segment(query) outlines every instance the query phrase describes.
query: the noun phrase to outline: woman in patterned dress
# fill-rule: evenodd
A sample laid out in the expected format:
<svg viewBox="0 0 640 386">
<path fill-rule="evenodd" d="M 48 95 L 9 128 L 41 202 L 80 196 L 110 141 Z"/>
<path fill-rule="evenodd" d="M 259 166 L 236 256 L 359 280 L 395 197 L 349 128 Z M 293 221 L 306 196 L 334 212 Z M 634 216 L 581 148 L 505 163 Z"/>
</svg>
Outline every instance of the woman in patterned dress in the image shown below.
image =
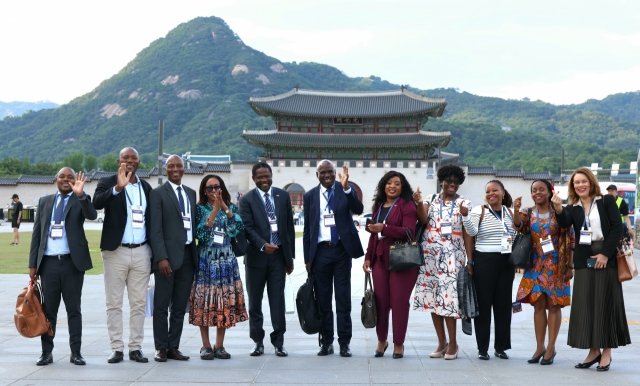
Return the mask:
<svg viewBox="0 0 640 386">
<path fill-rule="evenodd" d="M 465 179 L 464 171 L 457 165 L 445 165 L 439 169 L 437 174 L 442 190 L 439 195 L 431 195 L 424 203 L 418 187 L 413 197 L 418 205 L 418 219 L 421 224 L 426 224 L 426 230 L 421 241 L 425 252 L 425 265 L 421 267 L 416 285 L 414 299 L 414 309 L 431 312 L 439 343 L 437 349 L 429 357 L 434 358 L 457 359 L 458 350 L 456 335 L 456 319 L 461 318 L 457 293 L 457 281 L 458 271 L 464 268 L 467 257 L 463 236 L 462 216 L 467 216 L 472 206 L 469 200 L 457 194 L 458 189 Z M 448 331 L 449 341 L 447 344 L 445 332 L 445 323 Z"/>
<path fill-rule="evenodd" d="M 514 226 L 518 231 L 532 236 L 533 250 L 533 267 L 525 272 L 520 283 L 517 294 L 517 301 L 524 303 L 529 303 L 534 306 L 534 321 L 537 349 L 528 363 L 552 364 L 556 354 L 555 345 L 560 329 L 562 317 L 561 308 L 570 305 L 571 297 L 570 280 L 573 276 L 572 251 L 575 245 L 575 240 L 572 228 L 560 228 L 550 202 L 554 189 L 550 182 L 546 180 L 535 180 L 531 186 L 531 197 L 536 205 L 532 208 L 520 211 L 522 200 L 522 196 L 514 200 Z M 546 349 L 544 345 L 547 328 L 549 337 Z M 551 240 L 545 243 L 545 248 L 541 243 L 545 240 Z"/>
<path fill-rule="evenodd" d="M 199 265 L 195 270 L 189 303 L 190 307 L 189 323 L 199 326 L 203 343 L 200 355 L 202 360 L 228 359 L 232 356 L 224 348 L 223 343 L 226 329 L 248 319 L 238 264 L 230 243 L 231 239 L 243 230 L 243 224 L 238 212 L 238 207 L 230 203 L 230 195 L 222 179 L 216 175 L 207 175 L 202 180 L 199 190 L 199 201 L 196 214 L 196 237 L 198 244 Z M 216 327 L 216 344 L 212 349 L 209 337 L 209 327 Z"/>
</svg>

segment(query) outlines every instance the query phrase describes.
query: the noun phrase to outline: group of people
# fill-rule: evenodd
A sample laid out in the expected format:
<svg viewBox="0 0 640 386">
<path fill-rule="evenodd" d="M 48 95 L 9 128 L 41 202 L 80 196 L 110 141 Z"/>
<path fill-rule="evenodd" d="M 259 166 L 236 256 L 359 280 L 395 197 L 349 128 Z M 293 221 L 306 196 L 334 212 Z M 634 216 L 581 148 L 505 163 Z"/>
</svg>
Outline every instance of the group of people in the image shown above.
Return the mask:
<svg viewBox="0 0 640 386">
<path fill-rule="evenodd" d="M 578 168 L 569 181 L 569 204 L 566 208 L 548 180 L 535 180 L 530 188 L 534 207 L 522 209 L 522 197 L 513 200 L 501 182 L 493 179 L 486 186 L 485 205 L 476 206 L 456 192 L 466 178 L 460 166 L 446 165 L 437 170 L 441 193 L 423 197 L 419 187 L 414 191 L 402 172 L 388 171 L 378 183 L 372 210 L 373 214 L 365 229 L 370 234 L 366 255 L 351 215 L 363 213 L 364 206 L 349 182 L 348 168 L 344 165 L 340 174 L 330 160 L 321 160 L 317 167 L 318 185 L 304 194 L 303 252 L 306 271 L 315 277 L 315 289 L 322 320 L 318 356 L 334 354 L 334 300 L 339 354 L 344 357 L 352 356 L 351 283 L 352 259 L 365 255 L 363 270 L 372 273 L 377 314 L 375 357 L 383 357 L 388 347 L 389 313 L 393 322 L 393 358 L 402 358 L 413 291 L 413 309 L 431 312 L 439 343 L 431 358 L 456 359 L 459 351 L 456 320 L 462 317 L 457 292 L 458 272 L 467 268 L 476 286 L 479 315 L 474 321 L 479 359 L 488 360 L 492 310 L 495 324 L 494 356 L 509 359 L 514 269 L 507 262 L 516 232 L 532 234 L 533 267 L 523 274 L 516 300 L 533 305 L 537 347 L 529 363 L 553 364 L 563 308 L 571 303 L 570 279 L 575 275 L 568 345 L 591 350 L 583 362 L 575 367 L 586 368 L 598 362 L 598 370 L 607 371 L 611 362 L 611 349 L 630 343 L 621 286 L 616 275 L 615 248 L 622 234 L 622 223 L 614 197 L 602 194 L 591 171 Z M 135 174 L 140 163 L 137 150 L 128 146 L 119 153 L 117 174 L 99 180 L 93 200 L 83 191 L 86 176 L 65 166 L 56 176 L 57 194 L 41 197 L 34 227 L 29 260 L 31 281 L 41 280 L 45 300 L 44 310 L 55 334 L 58 309 L 62 298 L 67 311 L 72 364 L 85 365 L 81 352 L 82 328 L 81 299 L 84 273 L 92 267 L 83 221 L 96 219 L 98 210 L 104 209 L 105 215 L 101 242 L 108 327 L 112 353 L 106 361 L 116 364 L 124 359 L 122 299 L 127 288 L 130 310 L 128 352 L 130 361 L 149 362 L 142 351 L 145 311 L 150 274 L 155 284 L 153 308 L 154 361 L 189 360 L 179 349 L 185 312 L 189 323 L 199 327 L 202 339 L 201 360 L 228 359 L 232 356 L 224 347 L 225 330 L 248 319 L 253 347 L 249 355 L 258 356 L 265 354 L 262 303 L 266 286 L 273 329 L 269 337 L 276 356 L 287 357 L 284 341 L 286 329 L 284 289 L 287 275 L 294 270 L 295 236 L 291 201 L 288 192 L 272 186 L 272 170 L 268 163 L 257 162 L 250 171 L 256 187 L 242 196 L 236 207 L 220 175 L 207 175 L 201 181 L 198 192 L 182 184 L 184 162 L 177 154 L 166 159 L 167 183 L 154 189 Z M 423 266 L 397 271 L 389 270 L 389 249 L 394 243 L 413 239 L 418 225 L 426 227 L 421 240 L 425 258 Z M 246 236 L 245 273 L 248 307 L 233 244 Z M 53 336 L 43 335 L 39 365 L 52 364 Z M 208 331 L 214 326 L 217 331 L 213 345 Z M 593 270 L 586 262 L 595 257 Z"/>
</svg>

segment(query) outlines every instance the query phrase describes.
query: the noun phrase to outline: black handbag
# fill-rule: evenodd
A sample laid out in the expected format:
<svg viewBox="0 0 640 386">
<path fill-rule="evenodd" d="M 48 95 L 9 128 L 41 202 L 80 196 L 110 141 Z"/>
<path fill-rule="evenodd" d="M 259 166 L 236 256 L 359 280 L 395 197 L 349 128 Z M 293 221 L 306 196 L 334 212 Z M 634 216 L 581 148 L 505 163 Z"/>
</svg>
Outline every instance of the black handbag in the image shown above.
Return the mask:
<svg viewBox="0 0 640 386">
<path fill-rule="evenodd" d="M 315 334 L 320 332 L 322 328 L 322 321 L 318 303 L 315 293 L 315 280 L 313 274 L 309 272 L 307 280 L 298 290 L 296 298 L 296 307 L 301 328 L 306 334 Z"/>
<path fill-rule="evenodd" d="M 377 321 L 377 311 L 375 301 L 375 297 L 371 280 L 371 274 L 368 272 L 365 273 L 365 278 L 364 295 L 361 303 L 362 307 L 361 312 L 361 318 L 364 328 L 372 328 L 376 327 Z"/>
<path fill-rule="evenodd" d="M 520 233 L 515 236 L 513 243 L 512 251 L 508 259 L 510 266 L 520 269 L 529 269 L 533 266 L 532 257 L 532 238 L 531 234 L 524 234 Z"/>
<path fill-rule="evenodd" d="M 419 243 L 412 239 L 410 229 L 404 227 L 407 237 L 407 242 L 398 241 L 393 245 L 390 246 L 389 255 L 389 271 L 398 271 L 421 266 L 424 265 L 424 256 L 421 250 Z"/>
<path fill-rule="evenodd" d="M 234 255 L 237 257 L 246 255 L 248 247 L 248 244 L 244 228 L 240 233 L 238 233 L 235 237 L 231 238 L 231 244 Z"/>
</svg>

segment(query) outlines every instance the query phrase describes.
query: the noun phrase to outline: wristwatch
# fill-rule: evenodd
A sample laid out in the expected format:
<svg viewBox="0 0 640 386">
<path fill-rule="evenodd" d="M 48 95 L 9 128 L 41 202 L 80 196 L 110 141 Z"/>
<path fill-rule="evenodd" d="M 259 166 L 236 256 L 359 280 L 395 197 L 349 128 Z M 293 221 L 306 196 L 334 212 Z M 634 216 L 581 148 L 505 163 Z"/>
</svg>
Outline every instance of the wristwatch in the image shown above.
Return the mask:
<svg viewBox="0 0 640 386">
<path fill-rule="evenodd" d="M 231 214 L 232 212 L 231 213 L 230 209 L 228 209 L 226 210 L 225 211 L 226 214 Z"/>
</svg>

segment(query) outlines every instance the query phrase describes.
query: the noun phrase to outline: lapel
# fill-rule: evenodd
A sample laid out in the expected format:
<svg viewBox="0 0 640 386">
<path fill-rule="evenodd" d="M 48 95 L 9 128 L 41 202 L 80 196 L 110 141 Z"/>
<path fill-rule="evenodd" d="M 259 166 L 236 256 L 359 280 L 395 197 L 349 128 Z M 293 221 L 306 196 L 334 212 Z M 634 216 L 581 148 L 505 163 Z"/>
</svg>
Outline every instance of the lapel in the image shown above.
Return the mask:
<svg viewBox="0 0 640 386">
<path fill-rule="evenodd" d="M 344 198 L 344 192 L 340 183 L 336 181 L 334 181 L 334 187 L 333 185 L 334 193 L 334 216 L 337 211 L 339 207 L 339 202 Z"/>
<path fill-rule="evenodd" d="M 43 202 L 42 209 L 44 216 L 44 220 L 42 223 L 48 234 L 48 230 L 53 216 L 53 206 L 55 202 L 56 196 L 57 193 L 52 195 L 45 198 Z"/>
<path fill-rule="evenodd" d="M 319 223 L 319 202 L 320 186 L 322 185 L 318 185 L 311 190 L 310 204 L 310 208 L 309 208 L 311 216 L 310 217 L 313 225 Z M 317 227 L 312 227 L 313 230 Z"/>
<path fill-rule="evenodd" d="M 260 195 L 264 193 L 260 190 L 256 188 L 254 188 L 253 193 L 253 200 L 255 205 L 259 208 L 261 208 L 257 211 L 263 216 L 264 220 L 267 224 L 269 223 L 269 219 L 267 214 L 266 212 L 266 208 L 260 196 Z"/>
<path fill-rule="evenodd" d="M 172 185 L 168 181 L 164 184 L 165 192 L 169 197 L 169 198 L 173 203 L 176 209 L 180 216 L 182 216 L 182 213 L 176 194 L 173 189 Z"/>
<path fill-rule="evenodd" d="M 600 219 L 606 219 L 606 224 L 602 223 L 602 220 L 601 223 L 601 228 L 603 232 L 603 235 L 605 235 L 605 231 L 606 229 L 606 234 L 608 234 L 610 230 L 610 224 L 608 220 L 607 214 L 604 207 L 604 195 L 600 200 L 596 200 L 596 205 Z"/>
</svg>

